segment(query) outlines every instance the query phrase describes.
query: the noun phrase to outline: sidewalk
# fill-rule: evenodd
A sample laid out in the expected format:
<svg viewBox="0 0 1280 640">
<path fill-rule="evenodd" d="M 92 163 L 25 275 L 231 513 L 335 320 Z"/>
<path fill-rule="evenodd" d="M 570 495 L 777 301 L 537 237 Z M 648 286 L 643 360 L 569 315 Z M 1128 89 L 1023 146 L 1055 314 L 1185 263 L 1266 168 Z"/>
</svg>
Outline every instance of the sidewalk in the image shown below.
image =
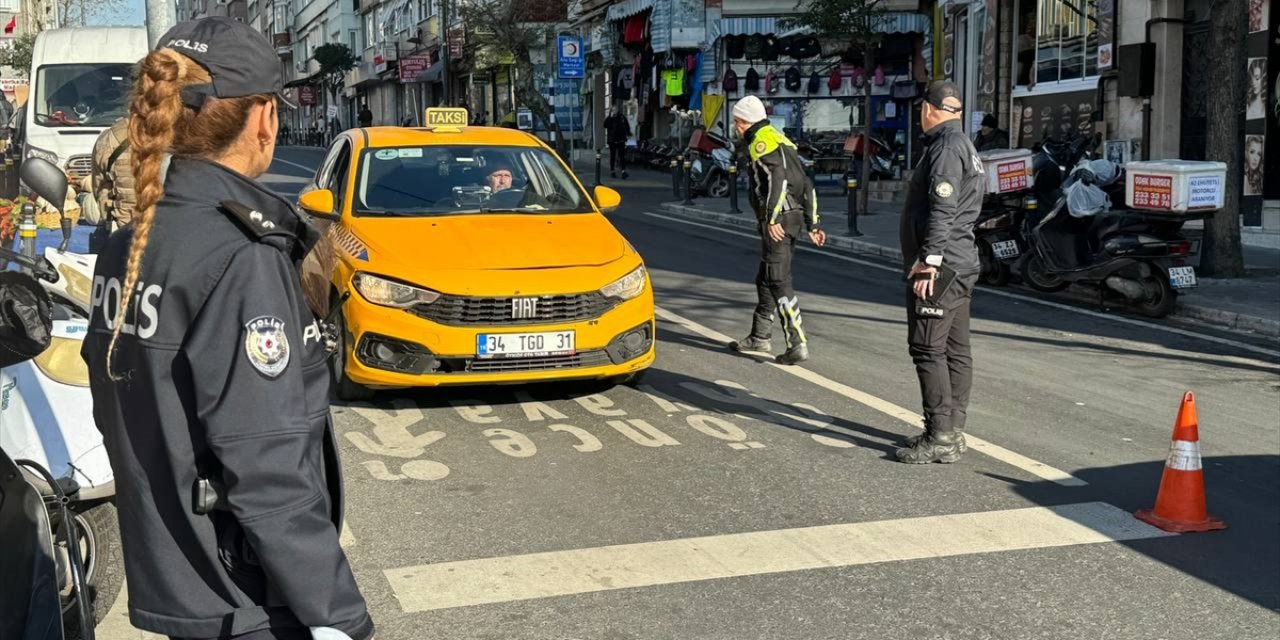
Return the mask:
<svg viewBox="0 0 1280 640">
<path fill-rule="evenodd" d="M 1181 291 L 1174 316 L 1198 321 L 1233 330 L 1250 332 L 1269 337 L 1280 337 L 1280 249 L 1245 246 L 1245 261 L 1251 277 L 1240 279 L 1201 279 L 1197 288 Z M 899 207 L 872 205 L 870 214 L 859 215 L 857 225 L 863 236 L 849 237 L 844 197 L 819 195 L 822 226 L 827 232 L 829 246 L 901 262 L 902 256 L 899 246 Z M 661 205 L 669 213 L 702 219 L 719 224 L 754 230 L 757 224 L 744 199 L 739 204 L 742 214 L 730 214 L 728 199 L 701 198 L 691 208 L 674 201 Z M 1191 263 L 1198 267 L 1198 258 Z"/>
</svg>

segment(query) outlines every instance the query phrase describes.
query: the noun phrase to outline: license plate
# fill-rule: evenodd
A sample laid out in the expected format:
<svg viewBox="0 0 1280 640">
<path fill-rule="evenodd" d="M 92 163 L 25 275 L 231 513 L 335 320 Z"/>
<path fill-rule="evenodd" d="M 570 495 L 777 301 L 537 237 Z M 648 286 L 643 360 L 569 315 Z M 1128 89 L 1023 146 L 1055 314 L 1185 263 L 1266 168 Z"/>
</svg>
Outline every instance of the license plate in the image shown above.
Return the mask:
<svg viewBox="0 0 1280 640">
<path fill-rule="evenodd" d="M 1007 259 L 1014 258 L 1021 254 L 1016 240 L 1010 240 L 993 243 L 992 250 L 995 257 L 1002 260 Z"/>
<path fill-rule="evenodd" d="M 1193 267 L 1189 266 L 1171 267 L 1169 270 L 1169 275 L 1171 286 L 1175 288 L 1189 288 L 1197 286 L 1197 281 L 1195 272 Z"/>
<path fill-rule="evenodd" d="M 574 331 L 501 334 L 478 334 L 476 341 L 476 355 L 480 358 L 511 357 L 533 357 L 563 355 L 573 355 L 576 351 L 576 336 Z"/>
</svg>

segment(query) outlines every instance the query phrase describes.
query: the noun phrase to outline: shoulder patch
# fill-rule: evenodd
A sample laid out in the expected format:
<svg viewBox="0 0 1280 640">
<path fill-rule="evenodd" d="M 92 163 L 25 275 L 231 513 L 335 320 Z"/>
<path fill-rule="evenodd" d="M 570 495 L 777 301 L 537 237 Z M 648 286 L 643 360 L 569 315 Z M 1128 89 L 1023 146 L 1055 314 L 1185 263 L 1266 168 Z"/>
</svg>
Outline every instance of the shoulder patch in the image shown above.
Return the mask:
<svg viewBox="0 0 1280 640">
<path fill-rule="evenodd" d="M 293 233 L 281 228 L 259 211 L 237 202 L 224 199 L 220 204 L 222 210 L 239 223 L 242 228 L 255 239 L 260 240 L 266 237 L 275 235 L 289 237 L 294 237 Z"/>
<path fill-rule="evenodd" d="M 285 323 L 278 318 L 271 316 L 260 316 L 249 321 L 245 326 L 246 331 L 244 347 L 248 358 L 253 367 L 268 378 L 274 378 L 280 375 L 288 366 L 290 359 L 290 349 L 285 331 Z"/>
<path fill-rule="evenodd" d="M 767 149 L 767 145 L 764 141 L 760 141 L 755 143 L 755 150 L 757 154 L 764 154 Z"/>
<path fill-rule="evenodd" d="M 946 199 L 951 197 L 954 192 L 954 186 L 949 182 L 944 180 L 936 183 L 934 187 L 934 193 L 940 198 Z"/>
</svg>

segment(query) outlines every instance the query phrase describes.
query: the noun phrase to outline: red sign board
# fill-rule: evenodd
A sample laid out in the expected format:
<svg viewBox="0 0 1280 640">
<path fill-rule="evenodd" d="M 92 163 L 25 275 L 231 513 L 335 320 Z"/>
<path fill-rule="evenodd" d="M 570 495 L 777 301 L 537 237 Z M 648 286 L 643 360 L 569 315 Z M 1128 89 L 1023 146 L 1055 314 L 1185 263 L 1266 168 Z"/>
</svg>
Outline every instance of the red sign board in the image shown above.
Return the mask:
<svg viewBox="0 0 1280 640">
<path fill-rule="evenodd" d="M 465 31 L 459 28 L 449 30 L 449 49 L 451 58 L 462 58 L 462 51 L 465 39 Z"/>
<path fill-rule="evenodd" d="M 298 88 L 298 100 L 300 105 L 313 105 L 317 104 L 317 100 L 316 91 L 314 86 L 302 86 Z"/>
<path fill-rule="evenodd" d="M 1000 193 L 1006 193 L 1027 188 L 1027 179 L 1025 163 L 1021 161 L 1005 163 L 997 164 L 998 189 Z"/>
<path fill-rule="evenodd" d="M 429 68 L 430 64 L 429 58 L 425 56 L 416 56 L 412 57 L 407 57 L 399 60 L 399 77 L 401 82 L 413 82 L 417 80 L 418 76 Z"/>
<path fill-rule="evenodd" d="M 1169 176 L 1134 174 L 1132 178 L 1133 184 L 1133 191 L 1132 206 L 1141 208 L 1170 210 L 1172 206 L 1172 194 L 1173 178 Z"/>
</svg>

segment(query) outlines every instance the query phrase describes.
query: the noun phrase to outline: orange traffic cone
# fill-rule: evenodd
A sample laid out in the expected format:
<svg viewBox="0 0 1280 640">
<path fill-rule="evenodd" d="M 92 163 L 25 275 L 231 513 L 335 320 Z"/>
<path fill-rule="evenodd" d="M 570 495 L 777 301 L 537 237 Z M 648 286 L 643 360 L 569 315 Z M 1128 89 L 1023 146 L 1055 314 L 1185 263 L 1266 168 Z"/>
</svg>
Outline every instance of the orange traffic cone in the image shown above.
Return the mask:
<svg viewBox="0 0 1280 640">
<path fill-rule="evenodd" d="M 1198 421 L 1193 392 L 1188 391 L 1184 394 L 1173 433 L 1171 450 L 1165 466 L 1154 509 L 1139 510 L 1135 514 L 1138 519 L 1166 531 L 1181 533 L 1226 529 L 1226 523 L 1207 514 L 1204 481 L 1198 437 Z"/>
</svg>

